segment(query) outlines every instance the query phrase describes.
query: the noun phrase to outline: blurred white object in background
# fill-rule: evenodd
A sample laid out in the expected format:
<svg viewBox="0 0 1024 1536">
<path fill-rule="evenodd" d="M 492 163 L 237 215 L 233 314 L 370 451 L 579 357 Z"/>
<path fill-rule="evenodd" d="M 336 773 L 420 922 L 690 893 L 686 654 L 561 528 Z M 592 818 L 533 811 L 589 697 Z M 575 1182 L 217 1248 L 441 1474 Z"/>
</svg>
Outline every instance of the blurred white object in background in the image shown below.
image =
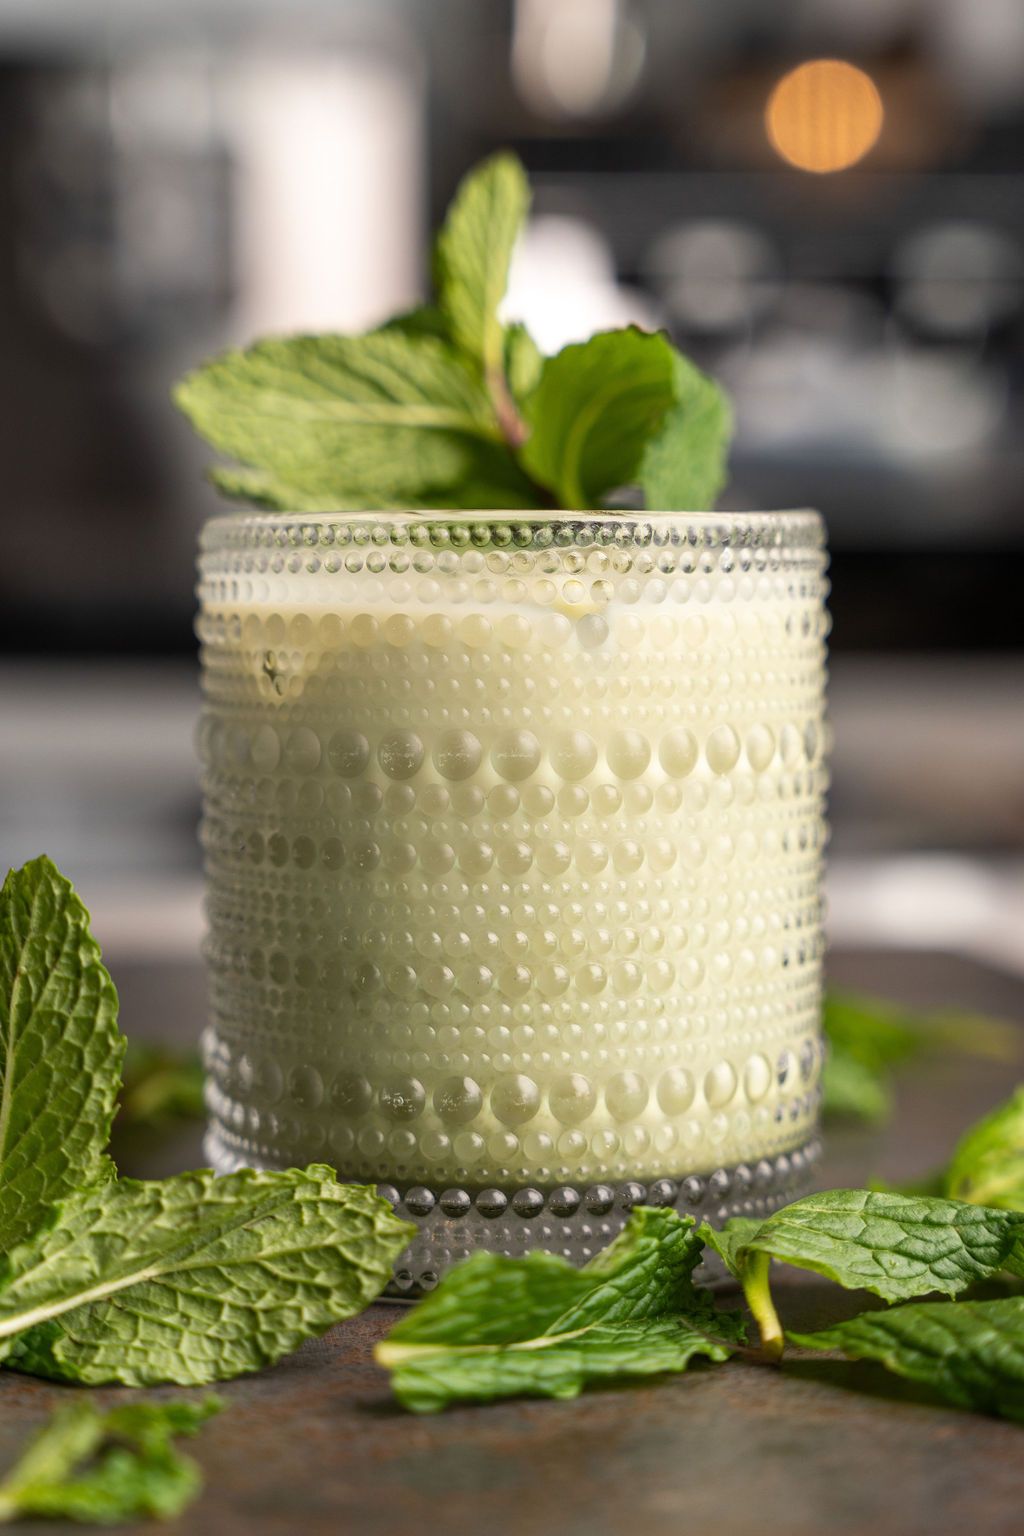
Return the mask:
<svg viewBox="0 0 1024 1536">
<path fill-rule="evenodd" d="M 254 55 L 239 66 L 226 102 L 226 127 L 237 167 L 236 233 L 238 245 L 239 300 L 230 329 L 239 342 L 270 333 L 325 330 L 360 331 L 417 302 L 422 291 L 421 253 L 425 246 L 423 84 L 416 59 L 395 53 L 354 51 L 309 55 Z"/>
<path fill-rule="evenodd" d="M 596 117 L 622 107 L 639 85 L 646 53 L 645 34 L 626 0 L 516 0 L 512 49 L 512 74 L 519 95 L 530 108 L 544 116 L 559 118 Z"/>
<path fill-rule="evenodd" d="M 595 227 L 581 218 L 564 215 L 546 215 L 531 220 L 513 258 L 508 289 L 502 308 L 505 318 L 524 321 L 542 351 L 549 354 L 570 343 L 585 340 L 596 331 L 633 324 L 645 329 L 656 329 L 662 321 L 657 307 L 647 294 L 617 283 L 610 246 Z"/>
<path fill-rule="evenodd" d="M 897 311 L 922 329 L 938 337 L 983 339 L 989 327 L 1009 318 L 1024 302 L 1024 263 L 1018 243 L 1000 229 L 964 220 L 935 224 L 914 232 L 896 249 L 892 268 L 898 284 Z"/>
<path fill-rule="evenodd" d="M 690 330 L 701 334 L 743 330 L 773 307 L 781 293 L 779 258 L 768 237 L 755 227 L 730 220 L 702 219 L 674 225 L 655 241 L 645 264 L 672 314 Z"/>
</svg>

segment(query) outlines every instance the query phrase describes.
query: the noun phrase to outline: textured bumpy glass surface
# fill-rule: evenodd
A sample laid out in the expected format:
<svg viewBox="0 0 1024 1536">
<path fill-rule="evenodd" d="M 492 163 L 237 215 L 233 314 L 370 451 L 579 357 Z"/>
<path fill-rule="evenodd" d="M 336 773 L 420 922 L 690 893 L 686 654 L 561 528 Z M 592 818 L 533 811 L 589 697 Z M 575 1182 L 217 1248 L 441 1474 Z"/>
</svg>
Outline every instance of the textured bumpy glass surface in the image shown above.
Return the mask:
<svg viewBox="0 0 1024 1536">
<path fill-rule="evenodd" d="M 206 1036 L 214 1156 L 220 1166 L 330 1160 L 343 1176 L 452 1195 L 622 1185 L 771 1163 L 813 1138 L 818 1100 L 824 744 L 825 557 L 819 517 L 804 513 L 469 518 L 436 514 L 235 515 L 214 519 L 203 533 L 200 591 L 205 703 L 202 724 L 212 1020 Z"/>
</svg>

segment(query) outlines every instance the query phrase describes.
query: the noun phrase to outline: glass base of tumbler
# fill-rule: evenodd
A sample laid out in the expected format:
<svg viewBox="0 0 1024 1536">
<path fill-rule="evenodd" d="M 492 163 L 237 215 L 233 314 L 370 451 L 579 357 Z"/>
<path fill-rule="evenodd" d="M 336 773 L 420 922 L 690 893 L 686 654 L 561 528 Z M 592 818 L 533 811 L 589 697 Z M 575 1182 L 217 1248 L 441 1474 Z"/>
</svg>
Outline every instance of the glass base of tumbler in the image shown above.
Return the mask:
<svg viewBox="0 0 1024 1536">
<path fill-rule="evenodd" d="M 447 1270 L 478 1249 L 518 1258 L 538 1249 L 559 1254 L 578 1266 L 584 1264 L 618 1235 L 634 1205 L 668 1206 L 718 1227 L 733 1216 L 765 1216 L 808 1191 L 822 1144 L 815 1137 L 800 1146 L 772 1157 L 703 1173 L 610 1185 L 497 1188 L 429 1188 L 419 1183 L 402 1188 L 389 1184 L 378 1184 L 378 1192 L 390 1201 L 399 1217 L 415 1224 L 419 1232 L 397 1261 L 385 1299 L 413 1299 L 434 1288 Z M 205 1142 L 206 1155 L 218 1174 L 232 1172 L 243 1166 L 272 1166 L 249 1159 L 243 1160 L 210 1129 Z M 714 1263 L 704 1263 L 695 1276 L 706 1283 L 722 1276 Z"/>
</svg>

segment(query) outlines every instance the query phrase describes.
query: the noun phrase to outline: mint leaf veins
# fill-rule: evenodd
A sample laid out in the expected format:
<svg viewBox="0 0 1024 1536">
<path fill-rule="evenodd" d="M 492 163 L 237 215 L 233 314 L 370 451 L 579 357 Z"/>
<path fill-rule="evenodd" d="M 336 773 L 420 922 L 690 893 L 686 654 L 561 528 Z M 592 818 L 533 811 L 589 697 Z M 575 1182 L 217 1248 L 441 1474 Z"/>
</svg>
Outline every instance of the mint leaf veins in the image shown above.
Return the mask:
<svg viewBox="0 0 1024 1536">
<path fill-rule="evenodd" d="M 513 156 L 499 153 L 476 168 L 460 185 L 438 237 L 433 266 L 437 298 L 363 336 L 321 335 L 265 340 L 214 359 L 180 381 L 174 399 L 201 435 L 237 463 L 213 470 L 214 482 L 227 497 L 287 510 L 378 509 L 583 509 L 613 506 L 620 490 L 631 506 L 639 489 L 651 510 L 702 510 L 712 506 L 723 480 L 732 415 L 721 389 L 674 349 L 667 337 L 629 329 L 605 333 L 543 360 L 523 324 L 501 319 L 512 253 L 528 212 L 529 189 L 523 168 Z"/>
<path fill-rule="evenodd" d="M 53 1225 L 6 1255 L 0 1299 L 0 1347 L 9 1365 L 36 1375 L 91 1384 L 117 1382 L 135 1386 L 167 1382 L 193 1386 L 266 1366 L 333 1324 L 359 1312 L 381 1292 L 411 1231 L 369 1187 L 340 1184 L 329 1167 L 314 1166 L 280 1172 L 243 1171 L 219 1179 L 204 1170 L 150 1183 L 124 1179 L 64 1202 Z"/>
<path fill-rule="evenodd" d="M 117 1024 L 117 995 L 90 930 L 88 915 L 72 886 L 48 858 L 41 857 L 8 874 L 0 893 L 0 1253 L 27 1239 L 44 1221 L 49 1205 L 109 1174 L 104 1155 L 117 1098 L 125 1043 Z"/>
<path fill-rule="evenodd" d="M 911 1304 L 864 1314 L 817 1333 L 789 1333 L 788 1338 L 798 1346 L 818 1350 L 839 1350 L 850 1358 L 876 1360 L 897 1375 L 931 1387 L 955 1405 L 1024 1422 L 1024 1297 L 1009 1297 L 998 1300 Z"/>
<path fill-rule="evenodd" d="M 510 1396 L 575 1397 L 588 1384 L 682 1371 L 696 1355 L 722 1362 L 744 1338 L 744 1327 L 734 1315 L 716 1312 L 710 1295 L 693 1287 L 692 1273 L 702 1250 L 691 1220 L 664 1209 L 637 1208 L 620 1236 L 580 1271 L 556 1256 L 538 1252 L 517 1261 L 479 1252 L 459 1266 L 376 1348 L 376 1359 L 391 1370 L 394 1393 L 405 1407 L 421 1413 L 438 1411 L 456 1402 L 487 1401 Z"/>
</svg>

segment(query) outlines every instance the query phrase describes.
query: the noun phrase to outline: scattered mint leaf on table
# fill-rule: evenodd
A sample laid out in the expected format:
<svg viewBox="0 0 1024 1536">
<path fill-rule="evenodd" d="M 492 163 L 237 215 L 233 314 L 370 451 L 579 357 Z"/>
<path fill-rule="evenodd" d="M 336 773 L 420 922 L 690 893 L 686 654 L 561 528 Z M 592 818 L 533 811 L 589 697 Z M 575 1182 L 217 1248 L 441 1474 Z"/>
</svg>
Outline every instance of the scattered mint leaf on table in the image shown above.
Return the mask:
<svg viewBox="0 0 1024 1536">
<path fill-rule="evenodd" d="M 944 1178 L 945 1192 L 952 1198 L 1014 1211 L 1024 1211 L 1024 1087 L 1019 1087 L 1009 1100 L 998 1107 L 967 1131 L 957 1145 Z"/>
<path fill-rule="evenodd" d="M 411 1231 L 369 1187 L 340 1184 L 329 1167 L 281 1172 L 244 1171 L 220 1178 L 205 1170 L 151 1183 L 124 1180 L 69 1200 L 59 1208 L 54 1226 L 7 1254 L 0 1303 L 0 1344 L 9 1365 L 32 1374 L 93 1385 L 111 1381 L 138 1386 L 167 1382 L 194 1386 L 267 1366 L 337 1322 L 363 1310 L 382 1290 Z"/>
<path fill-rule="evenodd" d="M 0 893 L 0 1253 L 23 1241 L 45 1222 L 48 1207 L 76 1189 L 109 1177 L 112 1170 L 104 1156 L 116 1102 L 125 1043 L 117 1028 L 117 995 L 90 932 L 88 915 L 73 888 L 48 858 L 41 857 L 8 874 Z"/>
<path fill-rule="evenodd" d="M 529 434 L 520 457 L 530 475 L 553 492 L 562 507 L 579 510 L 598 507 L 609 493 L 636 480 L 648 439 L 660 428 L 675 400 L 674 351 L 667 337 L 630 328 L 600 333 L 545 360 L 536 386 L 529 400 Z"/>
<path fill-rule="evenodd" d="M 953 1297 L 974 1282 L 998 1273 L 1013 1250 L 1024 1223 L 1010 1213 L 949 1200 L 872 1191 L 838 1189 L 804 1197 L 769 1216 L 743 1246 L 741 1253 L 755 1251 L 828 1277 L 848 1289 L 865 1289 L 891 1303 L 936 1291 Z"/>
<path fill-rule="evenodd" d="M 194 1435 L 205 1421 L 223 1405 L 212 1396 L 199 1404 L 184 1402 L 130 1404 L 104 1411 L 85 1399 L 59 1408 L 0 1485 L 0 1523 L 26 1516 L 69 1519 L 94 1524 L 112 1524 L 143 1517 L 172 1518 L 181 1512 L 202 1488 L 202 1477 L 195 1463 L 174 1449 L 173 1438 Z"/>
<path fill-rule="evenodd" d="M 197 1052 L 176 1050 L 168 1046 L 130 1040 L 122 1074 L 123 1080 L 117 1111 L 116 1130 L 140 1126 L 159 1126 L 174 1120 L 199 1120 L 205 1117 L 203 1068 Z"/>
<path fill-rule="evenodd" d="M 787 1336 L 798 1346 L 818 1350 L 837 1350 L 854 1359 L 874 1359 L 896 1374 L 931 1387 L 955 1405 L 1024 1422 L 1024 1298 L 1016 1297 L 995 1300 L 910 1304 L 865 1314 L 817 1333 L 791 1333 Z"/>
<path fill-rule="evenodd" d="M 416 1412 L 433 1412 L 457 1402 L 484 1401 L 515 1395 L 574 1397 L 589 1383 L 683 1370 L 695 1355 L 723 1361 L 746 1336 L 741 1321 L 733 1315 L 716 1313 L 710 1295 L 695 1288 L 691 1277 L 702 1247 L 690 1220 L 664 1209 L 637 1208 L 619 1238 L 579 1271 L 556 1256 L 537 1252 L 517 1261 L 479 1252 L 462 1263 L 377 1346 L 376 1359 L 392 1371 L 393 1388 L 400 1403 Z"/>
<path fill-rule="evenodd" d="M 875 1123 L 887 1117 L 892 1108 L 892 1081 L 896 1069 L 931 1052 L 946 1050 L 1009 1062 L 1020 1056 L 1020 1035 L 1014 1026 L 999 1020 L 951 1012 L 917 1013 L 880 999 L 829 988 L 825 994 L 822 1025 L 829 1048 L 823 1076 L 823 1112 L 826 1117 L 847 1117 Z"/>
<path fill-rule="evenodd" d="M 887 1074 L 872 1068 L 840 1048 L 832 1048 L 826 1055 L 822 1076 L 823 1115 L 828 1118 L 854 1119 L 871 1124 L 882 1123 L 892 1112 L 893 1096 Z"/>
<path fill-rule="evenodd" d="M 1010 1213 L 950 1200 L 865 1190 L 832 1190 L 806 1197 L 780 1209 L 755 1228 L 748 1219 L 730 1222 L 718 1235 L 704 1224 L 699 1235 L 720 1254 L 741 1284 L 760 1331 L 765 1353 L 778 1359 L 785 1339 L 770 1292 L 769 1266 L 772 1259 L 824 1275 L 848 1289 L 865 1289 L 891 1303 L 935 1292 L 953 1296 L 1013 1263 L 1024 1224 Z"/>
<path fill-rule="evenodd" d="M 733 424 L 731 405 L 721 387 L 686 358 L 673 350 L 674 401 L 661 424 L 661 429 L 648 437 L 637 476 L 648 508 L 698 511 L 713 508 L 727 478 L 726 462 Z"/>
</svg>

